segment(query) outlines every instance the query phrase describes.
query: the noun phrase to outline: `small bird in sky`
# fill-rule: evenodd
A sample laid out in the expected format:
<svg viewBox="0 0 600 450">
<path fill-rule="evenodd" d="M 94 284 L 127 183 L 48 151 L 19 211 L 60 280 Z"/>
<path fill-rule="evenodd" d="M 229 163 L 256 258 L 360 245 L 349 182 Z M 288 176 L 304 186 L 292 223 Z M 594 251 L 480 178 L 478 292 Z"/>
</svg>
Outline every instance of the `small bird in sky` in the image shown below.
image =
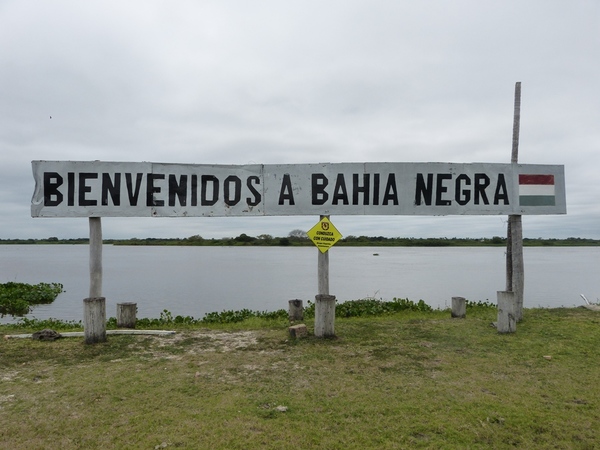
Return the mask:
<svg viewBox="0 0 600 450">
<path fill-rule="evenodd" d="M 52 116 L 50 116 L 50 119 L 52 119 Z"/>
</svg>

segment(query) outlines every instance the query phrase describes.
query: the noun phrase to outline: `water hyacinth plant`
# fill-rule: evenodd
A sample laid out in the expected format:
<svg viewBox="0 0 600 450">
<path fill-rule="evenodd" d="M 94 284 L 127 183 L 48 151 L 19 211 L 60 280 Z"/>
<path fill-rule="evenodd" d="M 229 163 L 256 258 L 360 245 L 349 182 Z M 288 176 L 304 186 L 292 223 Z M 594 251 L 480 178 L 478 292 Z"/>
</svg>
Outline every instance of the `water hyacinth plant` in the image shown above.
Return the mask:
<svg viewBox="0 0 600 450">
<path fill-rule="evenodd" d="M 63 285 L 59 283 L 41 283 L 34 285 L 24 283 L 12 282 L 9 282 L 0 284 L 0 316 L 4 317 L 5 315 L 22 316 L 29 313 L 31 309 L 34 305 L 52 303 L 63 290 Z"/>
</svg>

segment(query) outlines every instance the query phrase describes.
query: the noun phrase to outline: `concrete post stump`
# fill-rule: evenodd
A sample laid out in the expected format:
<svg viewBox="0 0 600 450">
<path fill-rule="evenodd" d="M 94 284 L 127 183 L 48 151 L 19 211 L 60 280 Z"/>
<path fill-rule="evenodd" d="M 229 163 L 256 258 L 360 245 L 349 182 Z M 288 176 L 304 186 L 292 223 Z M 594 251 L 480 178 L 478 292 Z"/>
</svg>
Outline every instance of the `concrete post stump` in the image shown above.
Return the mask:
<svg viewBox="0 0 600 450">
<path fill-rule="evenodd" d="M 117 303 L 117 313 L 116 317 L 117 321 L 117 328 L 128 328 L 135 329 L 136 323 L 137 303 L 125 302 L 123 303 Z"/>
<path fill-rule="evenodd" d="M 303 311 L 304 313 L 303 305 L 303 301 L 298 299 L 293 300 L 289 300 L 289 304 L 288 313 L 290 321 L 303 321 Z"/>
<path fill-rule="evenodd" d="M 511 291 L 498 291 L 497 294 L 498 309 L 497 328 L 498 333 L 504 334 L 507 333 L 512 333 L 516 332 L 516 326 L 517 318 L 516 311 L 517 307 L 516 302 L 516 294 Z"/>
<path fill-rule="evenodd" d="M 466 299 L 463 297 L 452 297 L 452 303 L 451 318 L 466 318 Z"/>
<path fill-rule="evenodd" d="M 335 336 L 334 328 L 335 316 L 335 304 L 336 296 L 320 294 L 316 295 L 315 310 L 315 331 L 314 333 L 316 337 L 330 337 Z"/>
<path fill-rule="evenodd" d="M 106 341 L 106 321 L 105 298 L 103 297 L 84 298 L 84 339 L 86 344 L 92 344 Z"/>
</svg>

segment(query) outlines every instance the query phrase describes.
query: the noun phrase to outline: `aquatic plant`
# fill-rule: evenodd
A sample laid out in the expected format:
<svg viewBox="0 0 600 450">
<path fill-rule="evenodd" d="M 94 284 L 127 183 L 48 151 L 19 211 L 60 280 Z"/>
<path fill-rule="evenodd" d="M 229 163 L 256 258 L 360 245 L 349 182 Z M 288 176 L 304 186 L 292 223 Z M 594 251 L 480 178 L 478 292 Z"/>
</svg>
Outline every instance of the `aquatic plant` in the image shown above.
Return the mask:
<svg viewBox="0 0 600 450">
<path fill-rule="evenodd" d="M 29 313 L 33 305 L 52 303 L 63 290 L 63 285 L 59 283 L 41 283 L 34 285 L 24 283 L 10 282 L 0 284 L 0 317 L 7 315 L 16 316 L 22 316 Z"/>
</svg>

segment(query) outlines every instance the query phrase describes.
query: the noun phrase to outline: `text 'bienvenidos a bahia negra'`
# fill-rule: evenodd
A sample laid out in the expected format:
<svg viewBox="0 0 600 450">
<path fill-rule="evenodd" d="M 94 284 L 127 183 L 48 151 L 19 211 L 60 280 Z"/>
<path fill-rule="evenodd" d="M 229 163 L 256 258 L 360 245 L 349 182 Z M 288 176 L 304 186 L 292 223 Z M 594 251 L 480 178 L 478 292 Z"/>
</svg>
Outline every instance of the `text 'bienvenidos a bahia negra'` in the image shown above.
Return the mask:
<svg viewBox="0 0 600 450">
<path fill-rule="evenodd" d="M 563 166 L 500 164 L 408 163 L 361 163 L 230 166 L 136 163 L 33 161 L 36 186 L 32 202 L 32 216 L 136 216 L 234 216 L 238 215 L 381 214 L 445 215 L 450 214 L 558 214 L 566 212 L 564 197 L 564 171 Z"/>
</svg>

